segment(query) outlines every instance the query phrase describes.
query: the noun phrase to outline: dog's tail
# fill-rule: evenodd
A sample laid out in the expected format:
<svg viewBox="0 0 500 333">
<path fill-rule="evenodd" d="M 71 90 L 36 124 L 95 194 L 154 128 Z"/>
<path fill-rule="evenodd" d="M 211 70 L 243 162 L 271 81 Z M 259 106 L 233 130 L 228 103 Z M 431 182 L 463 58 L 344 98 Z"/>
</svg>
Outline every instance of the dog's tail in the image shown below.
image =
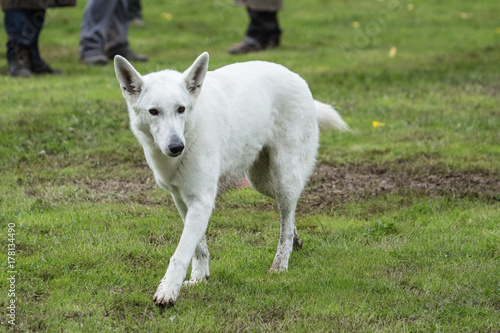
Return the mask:
<svg viewBox="0 0 500 333">
<path fill-rule="evenodd" d="M 342 131 L 347 131 L 351 129 L 342 119 L 336 110 L 331 106 L 315 100 L 314 101 L 317 113 L 318 124 L 320 129 L 324 130 L 329 129 L 334 129 Z"/>
</svg>

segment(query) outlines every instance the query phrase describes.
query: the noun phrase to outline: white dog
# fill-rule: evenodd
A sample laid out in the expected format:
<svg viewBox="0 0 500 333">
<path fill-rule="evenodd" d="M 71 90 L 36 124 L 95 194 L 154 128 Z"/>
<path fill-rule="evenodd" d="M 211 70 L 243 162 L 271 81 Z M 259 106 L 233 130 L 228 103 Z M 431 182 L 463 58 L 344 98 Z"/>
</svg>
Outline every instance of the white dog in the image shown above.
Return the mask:
<svg viewBox="0 0 500 333">
<path fill-rule="evenodd" d="M 270 272 L 286 271 L 293 245 L 301 245 L 295 225 L 294 217 L 297 201 L 314 168 L 319 138 L 318 127 L 345 130 L 349 128 L 332 107 L 314 100 L 306 82 L 296 74 L 278 64 L 256 61 L 233 64 L 207 73 L 209 56 L 205 51 L 183 74 L 170 69 L 141 76 L 124 57 L 116 56 L 114 62 L 116 74 L 128 106 L 131 129 L 143 147 L 146 159 L 159 186 L 171 193 L 185 225 L 180 241 L 153 299 L 157 306 L 171 306 L 175 303 L 192 259 L 192 273 L 187 285 L 209 278 L 209 254 L 204 236 L 219 188 L 233 184 L 246 176 L 254 189 L 277 200 L 281 219 L 278 247 Z"/>
</svg>

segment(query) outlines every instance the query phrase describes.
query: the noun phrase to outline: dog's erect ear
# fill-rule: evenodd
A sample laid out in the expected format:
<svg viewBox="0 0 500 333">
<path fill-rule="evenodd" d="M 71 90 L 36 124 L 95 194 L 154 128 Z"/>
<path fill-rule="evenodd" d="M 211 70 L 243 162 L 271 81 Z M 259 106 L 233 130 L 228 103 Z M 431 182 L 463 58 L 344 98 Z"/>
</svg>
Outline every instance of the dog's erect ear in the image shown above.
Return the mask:
<svg viewBox="0 0 500 333">
<path fill-rule="evenodd" d="M 186 86 L 188 90 L 191 94 L 196 96 L 200 92 L 202 84 L 208 69 L 209 55 L 206 51 L 200 55 L 190 67 L 183 73 Z"/>
<path fill-rule="evenodd" d="M 114 65 L 116 76 L 120 84 L 123 95 L 127 101 L 131 104 L 135 104 L 141 92 L 143 83 L 142 77 L 135 69 L 126 59 L 121 56 L 117 55 L 114 59 Z"/>
</svg>

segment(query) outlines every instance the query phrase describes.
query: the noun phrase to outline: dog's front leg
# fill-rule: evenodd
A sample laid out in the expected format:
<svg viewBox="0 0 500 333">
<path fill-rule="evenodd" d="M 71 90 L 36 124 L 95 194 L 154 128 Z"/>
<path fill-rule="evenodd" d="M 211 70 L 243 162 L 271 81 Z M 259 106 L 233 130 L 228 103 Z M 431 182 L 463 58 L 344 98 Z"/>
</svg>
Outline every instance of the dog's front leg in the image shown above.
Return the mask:
<svg viewBox="0 0 500 333">
<path fill-rule="evenodd" d="M 204 280 L 208 280 L 210 274 L 209 271 L 209 257 L 210 259 L 208 247 L 204 236 L 196 248 L 195 253 L 192 259 L 192 270 L 191 275 L 189 280 L 184 282 L 185 286 L 193 285 Z M 187 206 L 181 196 L 177 193 L 172 193 L 173 198 L 176 205 L 184 223 L 185 223 L 187 211 Z"/>
<path fill-rule="evenodd" d="M 153 298 L 154 302 L 160 307 L 173 306 L 176 301 L 187 272 L 188 267 L 197 247 L 203 239 L 213 207 L 213 200 L 206 200 L 197 199 L 187 205 L 188 207 L 183 230 L 182 235 L 176 250 L 170 260 L 168 268 L 164 277 L 161 281 Z"/>
</svg>

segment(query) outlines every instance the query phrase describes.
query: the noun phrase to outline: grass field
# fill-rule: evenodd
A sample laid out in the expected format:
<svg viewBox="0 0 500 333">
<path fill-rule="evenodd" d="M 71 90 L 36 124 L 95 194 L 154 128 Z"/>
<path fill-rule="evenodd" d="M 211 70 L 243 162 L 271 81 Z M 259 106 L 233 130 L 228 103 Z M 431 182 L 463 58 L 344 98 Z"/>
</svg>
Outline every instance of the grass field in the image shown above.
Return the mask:
<svg viewBox="0 0 500 333">
<path fill-rule="evenodd" d="M 180 237 L 182 223 L 169 194 L 156 188 L 140 147 L 129 129 L 127 112 L 112 66 L 89 68 L 78 63 L 79 24 L 85 1 L 79 1 L 78 8 L 49 10 L 41 39 L 41 53 L 50 65 L 65 72 L 60 77 L 8 78 L 4 47 L 0 48 L 0 265 L 0 331 L 55 332 L 246 332 L 288 331 L 311 332 L 500 332 L 500 20 L 500 2 L 487 0 L 411 1 L 394 0 L 286 1 L 280 16 L 284 33 L 281 47 L 254 55 L 230 56 L 226 49 L 243 37 L 247 19 L 244 9 L 233 6 L 231 0 L 199 1 L 143 1 L 146 28 L 130 28 L 131 48 L 149 56 L 150 62 L 135 65 L 142 73 L 168 68 L 183 70 L 203 51 L 211 53 L 210 70 L 237 61 L 260 59 L 284 64 L 307 80 L 316 99 L 335 105 L 353 130 L 349 133 L 323 133 L 317 168 L 299 204 L 296 224 L 305 246 L 292 254 L 288 273 L 268 274 L 277 244 L 279 215 L 273 202 L 248 188 L 230 192 L 219 198 L 206 235 L 211 255 L 211 276 L 209 282 L 183 290 L 175 308 L 156 309 L 151 299 Z M 15 327 L 8 323 L 11 301 L 15 301 Z M 5 30 L 1 28 L 0 45 L 6 44 Z M 15 254 L 7 252 L 9 243 L 15 243 Z M 16 259 L 9 268 L 9 256 Z"/>
</svg>

